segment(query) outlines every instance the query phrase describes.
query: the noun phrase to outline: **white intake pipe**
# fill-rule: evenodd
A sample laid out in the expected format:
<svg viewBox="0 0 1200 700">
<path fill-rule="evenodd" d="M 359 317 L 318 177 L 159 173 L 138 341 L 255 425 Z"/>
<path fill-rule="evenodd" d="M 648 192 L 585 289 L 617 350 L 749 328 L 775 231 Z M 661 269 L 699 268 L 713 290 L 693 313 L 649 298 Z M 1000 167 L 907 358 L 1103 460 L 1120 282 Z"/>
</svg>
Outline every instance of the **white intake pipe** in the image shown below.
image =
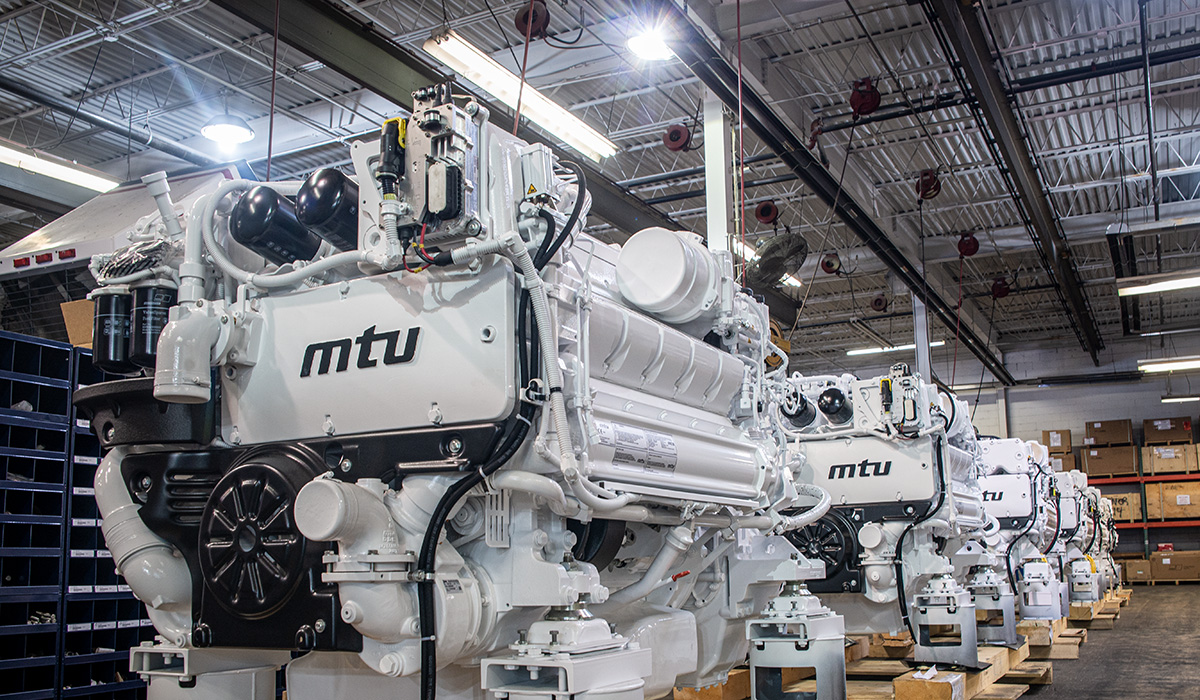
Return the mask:
<svg viewBox="0 0 1200 700">
<path fill-rule="evenodd" d="M 149 617 L 158 631 L 176 646 L 187 646 L 190 642 L 192 589 L 190 571 L 185 559 L 177 555 L 173 547 L 151 531 L 140 517 L 140 506 L 134 503 L 121 475 L 120 465 L 127 453 L 126 448 L 118 447 L 111 450 L 98 467 L 94 481 L 96 501 L 103 520 L 102 531 L 118 571 L 125 579 L 135 596 L 147 606 Z"/>
</svg>

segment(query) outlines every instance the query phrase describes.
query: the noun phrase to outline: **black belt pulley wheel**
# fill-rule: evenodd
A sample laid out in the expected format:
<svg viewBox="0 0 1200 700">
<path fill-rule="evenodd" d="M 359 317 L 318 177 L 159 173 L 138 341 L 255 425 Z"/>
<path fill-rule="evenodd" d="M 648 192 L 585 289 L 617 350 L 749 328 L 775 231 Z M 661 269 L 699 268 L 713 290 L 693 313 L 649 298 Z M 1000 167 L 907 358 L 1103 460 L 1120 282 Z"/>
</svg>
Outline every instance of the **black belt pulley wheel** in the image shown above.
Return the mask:
<svg viewBox="0 0 1200 700">
<path fill-rule="evenodd" d="M 832 511 L 816 522 L 794 531 L 787 533 L 787 537 L 796 548 L 806 557 L 823 561 L 826 565 L 826 578 L 832 578 L 855 564 L 858 559 L 858 550 L 855 527 L 836 511 Z"/>
<path fill-rule="evenodd" d="M 299 489 L 311 478 L 309 468 L 293 455 L 277 453 L 259 454 L 230 470 L 215 486 L 201 521 L 199 560 L 204 581 L 216 600 L 230 613 L 246 619 L 257 619 L 271 615 L 289 599 L 306 573 L 304 562 L 307 541 L 299 532 L 294 522 L 293 505 Z"/>
</svg>

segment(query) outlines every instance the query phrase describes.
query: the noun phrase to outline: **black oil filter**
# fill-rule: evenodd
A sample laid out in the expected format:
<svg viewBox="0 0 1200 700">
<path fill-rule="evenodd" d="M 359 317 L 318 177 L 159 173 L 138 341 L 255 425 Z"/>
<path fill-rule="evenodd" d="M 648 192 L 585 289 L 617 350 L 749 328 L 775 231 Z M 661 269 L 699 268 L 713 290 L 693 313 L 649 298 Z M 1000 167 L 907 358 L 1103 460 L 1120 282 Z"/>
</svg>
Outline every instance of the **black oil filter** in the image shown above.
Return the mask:
<svg viewBox="0 0 1200 700">
<path fill-rule="evenodd" d="M 134 364 L 144 367 L 153 367 L 156 359 L 158 338 L 168 321 L 168 314 L 170 307 L 176 304 L 177 291 L 172 288 L 156 286 L 137 287 L 131 291 L 133 302 L 129 358 Z"/>
<path fill-rule="evenodd" d="M 137 372 L 139 368 L 130 359 L 131 320 L 133 300 L 131 294 L 97 294 L 94 298 L 93 354 L 93 365 L 104 372 L 123 375 Z"/>
</svg>

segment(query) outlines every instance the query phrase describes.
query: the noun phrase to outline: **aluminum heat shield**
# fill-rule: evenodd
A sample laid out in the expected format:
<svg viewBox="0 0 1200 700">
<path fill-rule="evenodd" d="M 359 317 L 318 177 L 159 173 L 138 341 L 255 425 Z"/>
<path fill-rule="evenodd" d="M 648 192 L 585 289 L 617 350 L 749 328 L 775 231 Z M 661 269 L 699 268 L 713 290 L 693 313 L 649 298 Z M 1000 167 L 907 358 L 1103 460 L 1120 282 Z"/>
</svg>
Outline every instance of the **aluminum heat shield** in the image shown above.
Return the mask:
<svg viewBox="0 0 1200 700">
<path fill-rule="evenodd" d="M 238 368 L 233 378 L 222 371 L 223 438 L 242 444 L 495 421 L 508 417 L 514 408 L 516 388 L 515 335 L 515 280 L 510 263 L 496 259 L 485 264 L 479 273 L 438 271 L 381 275 L 260 299 L 262 320 L 257 343 L 257 364 Z"/>
</svg>

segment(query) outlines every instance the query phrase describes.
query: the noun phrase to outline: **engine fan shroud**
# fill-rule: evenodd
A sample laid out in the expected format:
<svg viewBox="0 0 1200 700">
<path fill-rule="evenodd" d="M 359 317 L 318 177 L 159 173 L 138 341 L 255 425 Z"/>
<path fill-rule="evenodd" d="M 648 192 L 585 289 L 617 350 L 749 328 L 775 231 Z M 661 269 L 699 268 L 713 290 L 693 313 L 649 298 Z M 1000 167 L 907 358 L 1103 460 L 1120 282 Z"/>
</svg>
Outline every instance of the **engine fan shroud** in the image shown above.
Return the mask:
<svg viewBox="0 0 1200 700">
<path fill-rule="evenodd" d="M 824 579 L 805 582 L 813 593 L 832 593 L 855 592 L 862 590 L 860 560 L 861 548 L 857 539 L 858 524 L 863 516 L 859 509 L 845 510 L 834 508 L 819 520 L 798 530 L 787 533 L 786 537 L 805 557 L 822 561 L 826 564 L 826 575 Z M 854 521 L 856 512 L 859 519 Z"/>
<path fill-rule="evenodd" d="M 248 619 L 257 619 L 271 615 L 290 597 L 305 574 L 304 560 L 306 541 L 297 529 L 293 517 L 293 504 L 299 489 L 305 482 L 295 483 L 296 470 L 285 470 L 267 461 L 252 461 L 233 468 L 217 484 L 202 517 L 199 561 L 206 586 L 214 592 L 216 601 L 229 612 Z"/>
</svg>

